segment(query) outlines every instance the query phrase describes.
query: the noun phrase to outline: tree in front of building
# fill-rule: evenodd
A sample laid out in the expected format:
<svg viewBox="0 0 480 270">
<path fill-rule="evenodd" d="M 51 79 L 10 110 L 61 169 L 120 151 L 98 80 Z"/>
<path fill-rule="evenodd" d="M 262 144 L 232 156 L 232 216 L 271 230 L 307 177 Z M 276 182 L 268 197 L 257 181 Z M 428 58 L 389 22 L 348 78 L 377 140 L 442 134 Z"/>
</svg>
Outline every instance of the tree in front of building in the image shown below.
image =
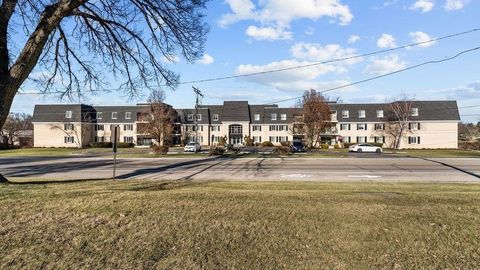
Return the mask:
<svg viewBox="0 0 480 270">
<path fill-rule="evenodd" d="M 147 122 L 145 126 L 145 133 L 152 137 L 156 141 L 157 145 L 161 146 L 168 145 L 171 140 L 171 136 L 173 129 L 174 113 L 173 108 L 169 105 L 164 103 L 165 95 L 162 90 L 153 90 L 148 98 L 148 102 L 150 105 L 150 109 L 149 116 Z"/>
<path fill-rule="evenodd" d="M 321 94 L 312 89 L 312 90 L 305 92 L 299 105 L 301 106 L 303 113 L 303 124 L 298 128 L 302 129 L 295 132 L 305 135 L 304 136 L 307 147 L 312 148 L 319 146 L 321 143 L 321 136 L 332 126 L 331 119 L 331 113 L 330 108 L 325 97 Z"/>
<path fill-rule="evenodd" d="M 138 88 L 151 90 L 165 85 L 173 89 L 178 85 L 179 76 L 167 68 L 163 58 L 173 62 L 180 54 L 186 61 L 191 63 L 202 56 L 208 28 L 203 15 L 207 0 L 183 0 L 179 1 L 149 0 L 1 0 L 0 4 L 0 126 L 4 125 L 15 97 L 27 79 L 38 82 L 42 92 L 58 92 L 60 97 L 80 98 L 87 93 L 94 93 L 114 87 L 132 96 L 138 95 Z M 7 180 L 0 175 L 0 181 Z M 109 81 L 115 84 L 109 86 Z M 34 70 L 35 76 L 31 76 Z"/>
<path fill-rule="evenodd" d="M 22 113 L 24 114 L 10 114 L 7 118 L 3 127 L 0 131 L 0 135 L 2 144 L 8 148 L 14 148 L 16 144 L 19 144 L 19 138 L 22 132 L 31 131 L 33 130 L 32 117 L 33 116 Z"/>
<path fill-rule="evenodd" d="M 395 149 L 399 149 L 401 147 L 401 143 L 406 134 L 410 131 L 409 126 L 412 119 L 412 114 L 413 104 L 412 100 L 405 95 L 404 94 L 390 103 L 389 108 L 386 115 L 385 134 L 391 139 L 391 143 L 390 147 Z"/>
</svg>

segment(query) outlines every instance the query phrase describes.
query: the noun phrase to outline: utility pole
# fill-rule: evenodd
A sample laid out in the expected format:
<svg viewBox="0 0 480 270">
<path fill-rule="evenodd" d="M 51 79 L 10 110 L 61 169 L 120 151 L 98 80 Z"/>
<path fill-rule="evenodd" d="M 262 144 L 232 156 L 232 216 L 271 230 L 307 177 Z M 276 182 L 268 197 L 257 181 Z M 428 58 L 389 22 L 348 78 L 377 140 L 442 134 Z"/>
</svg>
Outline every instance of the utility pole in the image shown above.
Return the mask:
<svg viewBox="0 0 480 270">
<path fill-rule="evenodd" d="M 196 96 L 195 111 L 194 119 L 195 127 L 195 142 L 198 143 L 198 112 L 199 106 L 201 102 L 200 97 L 202 98 L 204 97 L 200 90 L 194 86 L 192 86 L 194 92 Z M 197 145 L 195 145 L 195 150 L 197 150 Z"/>
</svg>

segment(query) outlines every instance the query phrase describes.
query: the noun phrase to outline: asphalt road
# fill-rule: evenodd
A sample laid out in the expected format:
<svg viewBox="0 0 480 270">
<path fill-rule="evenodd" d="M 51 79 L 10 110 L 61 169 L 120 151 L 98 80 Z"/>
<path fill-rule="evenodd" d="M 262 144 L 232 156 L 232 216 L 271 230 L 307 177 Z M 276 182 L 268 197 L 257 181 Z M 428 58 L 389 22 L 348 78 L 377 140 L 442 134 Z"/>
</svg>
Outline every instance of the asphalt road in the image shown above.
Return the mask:
<svg viewBox="0 0 480 270">
<path fill-rule="evenodd" d="M 408 181 L 431 182 L 480 182 L 480 159 L 470 158 L 432 159 L 406 158 L 384 158 L 376 156 L 368 159 L 358 158 L 241 158 L 236 159 L 207 157 L 203 158 L 165 158 L 153 159 L 149 158 L 119 159 L 117 163 L 117 178 L 122 179 L 154 179 L 177 180 L 260 180 L 343 181 Z M 112 159 L 100 157 L 31 157 L 27 158 L 0 158 L 0 172 L 9 177 L 30 178 L 52 180 L 106 179 L 112 177 Z"/>
</svg>

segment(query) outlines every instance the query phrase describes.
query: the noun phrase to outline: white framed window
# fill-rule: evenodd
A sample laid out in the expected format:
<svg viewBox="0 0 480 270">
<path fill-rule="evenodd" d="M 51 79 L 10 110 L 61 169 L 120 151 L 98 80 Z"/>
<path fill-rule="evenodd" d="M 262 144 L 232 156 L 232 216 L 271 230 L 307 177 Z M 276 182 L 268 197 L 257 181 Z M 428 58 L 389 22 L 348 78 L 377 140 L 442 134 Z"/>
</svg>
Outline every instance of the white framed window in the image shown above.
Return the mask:
<svg viewBox="0 0 480 270">
<path fill-rule="evenodd" d="M 117 119 L 117 112 L 112 112 L 111 120 L 112 119 Z"/>
<path fill-rule="evenodd" d="M 277 119 L 277 114 L 276 113 L 272 113 L 271 115 L 271 119 L 272 121 L 276 121 Z"/>
<path fill-rule="evenodd" d="M 253 136 L 253 142 L 256 143 L 261 143 L 262 141 L 262 137 L 260 136 Z"/>
<path fill-rule="evenodd" d="M 343 138 L 343 142 L 346 143 L 351 143 L 351 137 L 349 136 L 344 136 Z"/>
<path fill-rule="evenodd" d="M 104 125 L 100 124 L 96 124 L 95 126 L 95 130 L 98 131 L 103 131 L 104 129 Z"/>
<path fill-rule="evenodd" d="M 412 131 L 420 130 L 420 123 L 416 122 L 413 122 L 408 124 L 409 130 L 414 130 Z"/>
<path fill-rule="evenodd" d="M 197 121 L 201 121 L 202 119 L 202 115 L 201 114 L 197 114 Z"/>
<path fill-rule="evenodd" d="M 96 112 L 96 119 L 102 119 L 102 112 Z"/>
<path fill-rule="evenodd" d="M 73 136 L 65 136 L 64 139 L 64 143 L 68 144 L 75 143 L 75 140 Z"/>
<path fill-rule="evenodd" d="M 347 110 L 342 110 L 342 118 L 349 118 L 349 111 Z"/>
<path fill-rule="evenodd" d="M 124 127 L 124 131 L 133 131 L 133 124 L 125 124 Z"/>
<path fill-rule="evenodd" d="M 374 130 L 384 130 L 385 128 L 385 124 L 383 123 L 376 123 L 374 126 Z"/>
<path fill-rule="evenodd" d="M 123 141 L 127 143 L 133 143 L 133 137 L 131 136 L 124 136 Z"/>
<path fill-rule="evenodd" d="M 189 121 L 193 121 L 194 119 L 194 115 L 192 114 L 188 114 L 187 119 Z"/>
<path fill-rule="evenodd" d="M 218 121 L 219 119 L 219 115 L 217 114 L 213 114 L 212 118 L 214 122 L 215 121 Z"/>
<path fill-rule="evenodd" d="M 74 124 L 64 124 L 64 130 L 69 131 L 70 130 L 74 130 Z"/>
<path fill-rule="evenodd" d="M 385 143 L 385 137 L 383 136 L 377 136 L 375 137 L 374 138 L 374 142 L 377 143 Z"/>
<path fill-rule="evenodd" d="M 366 114 L 365 115 L 365 110 L 359 110 L 358 113 L 358 117 L 361 118 L 365 118 Z"/>
<path fill-rule="evenodd" d="M 220 131 L 220 126 L 218 125 L 215 125 L 211 126 L 211 131 L 218 131 L 216 132 Z"/>
<path fill-rule="evenodd" d="M 72 118 L 72 111 L 66 111 L 65 114 L 65 118 L 69 118 L 68 119 Z"/>
<path fill-rule="evenodd" d="M 125 119 L 131 119 L 131 112 L 125 112 Z"/>
<path fill-rule="evenodd" d="M 367 124 L 357 124 L 357 130 L 367 130 Z"/>
<path fill-rule="evenodd" d="M 253 125 L 252 128 L 253 131 L 261 131 L 262 129 L 263 128 L 259 125 Z"/>
<path fill-rule="evenodd" d="M 408 143 L 411 144 L 420 144 L 420 138 L 419 136 L 413 137 L 415 136 L 409 136 L 408 139 Z"/>
<path fill-rule="evenodd" d="M 105 142 L 105 137 L 101 136 L 95 136 L 94 141 L 97 142 Z"/>
<path fill-rule="evenodd" d="M 340 124 L 340 130 L 351 130 L 351 125 L 349 124 Z"/>
<path fill-rule="evenodd" d="M 412 108 L 411 111 L 411 116 L 419 116 L 419 112 L 418 108 Z"/>
<path fill-rule="evenodd" d="M 260 121 L 260 114 L 254 114 L 254 121 Z"/>
<path fill-rule="evenodd" d="M 357 136 L 357 143 L 366 143 L 367 141 L 367 137 L 363 136 Z"/>
<path fill-rule="evenodd" d="M 286 121 L 287 119 L 287 114 L 281 114 L 280 117 L 281 122 L 282 121 Z"/>
<path fill-rule="evenodd" d="M 269 131 L 286 131 L 288 130 L 288 126 L 286 125 L 270 125 L 269 127 Z"/>
<path fill-rule="evenodd" d="M 378 118 L 383 118 L 384 116 L 384 111 L 382 110 L 378 110 L 376 111 L 377 117 Z"/>
</svg>

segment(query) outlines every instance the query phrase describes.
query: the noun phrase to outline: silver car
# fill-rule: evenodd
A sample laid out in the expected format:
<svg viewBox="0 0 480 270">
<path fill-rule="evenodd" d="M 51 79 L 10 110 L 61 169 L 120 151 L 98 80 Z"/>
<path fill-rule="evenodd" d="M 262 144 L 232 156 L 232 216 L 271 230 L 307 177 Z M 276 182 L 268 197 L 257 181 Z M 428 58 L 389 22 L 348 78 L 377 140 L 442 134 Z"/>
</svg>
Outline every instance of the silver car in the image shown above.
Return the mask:
<svg viewBox="0 0 480 270">
<path fill-rule="evenodd" d="M 355 152 L 359 153 L 366 152 L 371 152 L 380 154 L 383 151 L 381 147 L 379 147 L 372 145 L 364 143 L 365 144 L 356 144 L 349 147 L 349 152 Z"/>
<path fill-rule="evenodd" d="M 184 152 L 197 152 L 201 151 L 201 147 L 198 143 L 192 142 L 190 142 L 186 144 L 184 148 Z"/>
</svg>

